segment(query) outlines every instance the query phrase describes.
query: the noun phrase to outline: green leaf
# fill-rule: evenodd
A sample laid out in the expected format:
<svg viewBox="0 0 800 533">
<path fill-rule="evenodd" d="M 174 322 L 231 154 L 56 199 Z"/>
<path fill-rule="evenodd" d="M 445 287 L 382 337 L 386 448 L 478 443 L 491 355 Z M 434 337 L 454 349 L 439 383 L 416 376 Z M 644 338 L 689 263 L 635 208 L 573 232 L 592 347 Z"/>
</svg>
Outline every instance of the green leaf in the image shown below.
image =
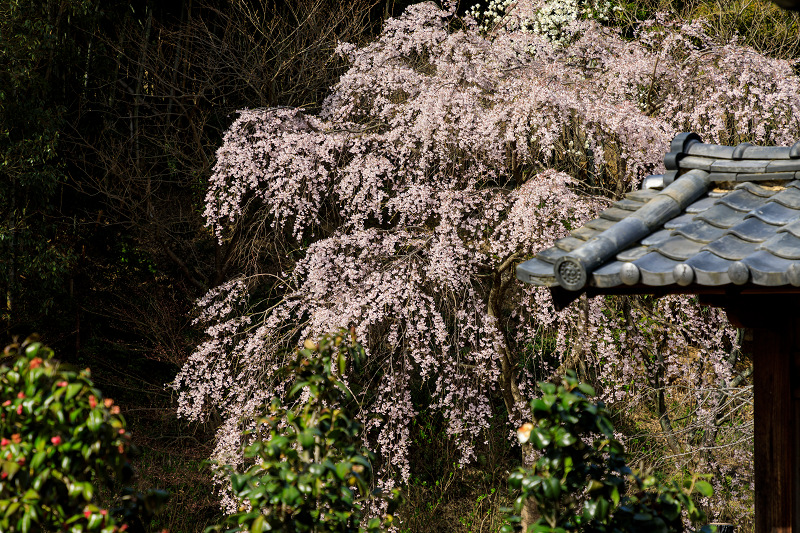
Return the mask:
<svg viewBox="0 0 800 533">
<path fill-rule="evenodd" d="M 67 488 L 68 486 L 68 496 L 71 498 L 75 498 L 83 493 L 81 484 L 77 482 L 73 483 L 68 483 Z"/>
<path fill-rule="evenodd" d="M 535 491 L 536 487 L 540 486 L 542 482 L 542 477 L 533 475 L 535 476 L 526 476 L 522 478 L 521 484 L 521 488 L 526 491 L 530 492 Z"/>
<path fill-rule="evenodd" d="M 555 444 L 560 447 L 566 447 L 571 445 L 577 442 L 577 438 L 573 434 L 562 428 L 557 428 L 555 438 Z"/>
<path fill-rule="evenodd" d="M 539 416 L 550 413 L 551 406 L 549 405 L 541 399 L 533 399 L 530 404 L 535 417 L 539 412 Z"/>
<path fill-rule="evenodd" d="M 87 526 L 88 529 L 95 529 L 102 525 L 104 518 L 100 513 L 95 513 L 90 515 Z"/>
<path fill-rule="evenodd" d="M 531 431 L 530 441 L 533 443 L 536 448 L 541 449 L 549 445 L 551 441 L 551 437 L 548 431 L 541 429 L 535 426 Z"/>
<path fill-rule="evenodd" d="M 25 353 L 28 358 L 32 358 L 37 355 L 42 346 L 41 342 L 34 342 L 26 346 Z"/>
<path fill-rule="evenodd" d="M 38 476 L 36 476 L 33 482 L 32 487 L 37 491 L 41 490 L 42 486 L 46 482 L 50 479 L 50 476 L 52 472 L 52 468 L 46 468 L 40 472 Z"/>
<path fill-rule="evenodd" d="M 92 501 L 93 495 L 93 490 L 94 492 L 93 485 L 89 482 L 83 482 L 81 485 L 84 499 L 88 502 Z"/>
<path fill-rule="evenodd" d="M 336 465 L 336 474 L 339 479 L 343 480 L 351 470 L 352 466 L 349 462 L 341 462 Z"/>
<path fill-rule="evenodd" d="M 76 396 L 80 392 L 84 386 L 83 383 L 72 383 L 67 386 L 66 398 L 64 399 L 69 400 Z"/>
<path fill-rule="evenodd" d="M 8 461 L 4 461 L 2 467 L 3 472 L 7 474 L 9 478 L 12 478 L 17 471 L 19 471 L 20 467 L 16 462 Z"/>
<path fill-rule="evenodd" d="M 601 520 L 605 520 L 608 515 L 609 509 L 609 504 L 607 500 L 603 497 L 599 497 L 596 501 L 596 509 L 597 513 L 596 515 L 597 519 Z"/>
<path fill-rule="evenodd" d="M 565 457 L 563 462 L 564 468 L 564 476 L 568 475 L 573 469 L 574 464 L 573 459 L 572 457 L 568 456 L 566 457 Z"/>
<path fill-rule="evenodd" d="M 554 384 L 546 382 L 540 382 L 539 387 L 542 392 L 547 395 L 554 395 L 556 392 L 556 387 Z"/>
<path fill-rule="evenodd" d="M 293 397 L 296 393 L 304 388 L 307 384 L 303 382 L 298 382 L 291 388 L 288 397 Z"/>
<path fill-rule="evenodd" d="M 282 502 L 293 507 L 299 503 L 298 500 L 302 500 L 302 496 L 296 487 L 292 486 L 287 486 L 289 487 L 284 488 L 281 494 L 281 498 Z"/>
<path fill-rule="evenodd" d="M 299 441 L 303 448 L 308 449 L 313 447 L 315 442 L 315 438 L 313 432 L 310 430 L 306 430 L 299 435 Z"/>
<path fill-rule="evenodd" d="M 545 478 L 542 482 L 542 486 L 544 494 L 548 499 L 555 500 L 559 498 L 561 494 L 561 488 L 560 481 L 556 478 Z"/>
<path fill-rule="evenodd" d="M 41 451 L 36 453 L 30 463 L 30 469 L 37 470 L 42 463 L 46 457 L 47 453 L 46 451 Z"/>
<path fill-rule="evenodd" d="M 87 421 L 87 425 L 91 431 L 95 432 L 99 429 L 103 422 L 103 415 L 100 409 L 94 409 L 90 411 L 88 420 Z"/>
<path fill-rule="evenodd" d="M 371 464 L 364 456 L 360 455 L 356 455 L 352 457 L 351 456 L 351 461 L 355 463 L 359 464 L 363 466 L 367 469 L 371 470 L 372 468 Z"/>
<path fill-rule="evenodd" d="M 336 380 L 333 384 L 343 392 L 345 397 L 349 397 L 350 393 L 350 392 L 344 384 L 340 381 Z"/>
<path fill-rule="evenodd" d="M 20 503 L 15 501 L 9 504 L 5 512 L 4 516 L 7 518 L 11 517 L 21 505 Z"/>
<path fill-rule="evenodd" d="M 243 487 L 245 487 L 250 476 L 246 474 L 235 474 L 235 473 L 230 476 L 231 481 L 231 485 L 234 492 L 237 493 L 241 491 Z"/>
<path fill-rule="evenodd" d="M 249 530 L 252 533 L 261 533 L 269 528 L 266 523 L 264 515 L 260 515 L 251 523 Z"/>
<path fill-rule="evenodd" d="M 570 393 L 565 393 L 561 395 L 561 403 L 564 408 L 568 409 L 580 399 L 577 395 Z"/>
<path fill-rule="evenodd" d="M 711 497 L 713 494 L 713 488 L 711 484 L 705 481 L 696 481 L 694 488 L 704 496 L 707 497 Z"/>
<path fill-rule="evenodd" d="M 27 533 L 31 528 L 31 516 L 29 512 L 25 512 L 22 517 L 18 522 L 18 527 L 21 533 Z"/>
<path fill-rule="evenodd" d="M 50 411 L 55 415 L 60 425 L 65 423 L 65 419 L 63 411 L 63 405 L 59 402 L 53 402 L 49 407 Z"/>
<path fill-rule="evenodd" d="M 596 420 L 596 425 L 600 432 L 609 438 L 613 438 L 613 427 L 610 421 L 604 416 L 598 416 Z"/>
</svg>

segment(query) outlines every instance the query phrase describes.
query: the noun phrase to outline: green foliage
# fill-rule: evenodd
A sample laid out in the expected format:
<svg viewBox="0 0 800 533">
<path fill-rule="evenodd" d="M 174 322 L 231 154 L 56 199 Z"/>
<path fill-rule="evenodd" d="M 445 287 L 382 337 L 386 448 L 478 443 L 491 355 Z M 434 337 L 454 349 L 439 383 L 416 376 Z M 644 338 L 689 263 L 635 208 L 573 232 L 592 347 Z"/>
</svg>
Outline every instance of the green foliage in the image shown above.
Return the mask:
<svg viewBox="0 0 800 533">
<path fill-rule="evenodd" d="M 93 386 L 88 369 L 80 371 L 67 369 L 53 358 L 53 350 L 30 338 L 20 345 L 13 344 L 5 348 L 6 362 L 0 366 L 0 503 L 0 532 L 21 532 L 62 529 L 72 532 L 95 531 L 108 533 L 139 524 L 139 514 L 150 515 L 160 507 L 167 495 L 159 491 L 140 494 L 125 489 L 120 509 L 104 509 L 97 505 L 98 482 L 104 482 L 113 488 L 115 480 L 127 482 L 132 473 L 127 456 L 130 449 L 130 436 L 117 406 Z"/>
<path fill-rule="evenodd" d="M 358 437 L 362 425 L 347 416 L 345 406 L 352 397 L 347 388 L 337 377 L 342 375 L 348 362 L 357 364 L 363 357 L 363 348 L 355 342 L 354 335 L 341 331 L 334 335 L 323 336 L 317 343 L 307 340 L 303 349 L 298 350 L 286 370 L 294 375 L 294 382 L 289 393 L 289 400 L 295 400 L 295 406 L 287 410 L 276 397 L 273 401 L 267 415 L 259 420 L 254 443 L 245 450 L 245 456 L 256 463 L 243 473 L 230 472 L 232 491 L 238 499 L 249 504 L 227 518 L 228 531 L 341 532 L 379 532 L 393 523 L 392 514 L 369 518 L 365 517 L 365 503 L 383 498 L 393 505 L 397 492 L 384 496 L 377 492 L 369 492 L 375 456 L 360 444 Z M 206 528 L 207 532 L 224 530 L 222 525 Z"/>
<path fill-rule="evenodd" d="M 707 519 L 695 503 L 691 495 L 711 496 L 712 486 L 700 476 L 692 476 L 682 486 L 661 483 L 651 476 L 642 477 L 635 475 L 627 465 L 623 446 L 615 438 L 609 414 L 602 403 L 594 404 L 588 398 L 595 394 L 589 385 L 579 383 L 574 373 L 569 373 L 559 386 L 549 383 L 539 383 L 543 397 L 530 402 L 535 424 L 525 424 L 519 429 L 518 436 L 523 444 L 530 442 L 538 452 L 538 459 L 531 469 L 519 468 L 509 476 L 509 488 L 521 491 L 514 504 L 514 513 L 501 531 L 508 533 L 519 529 L 521 510 L 530 497 L 541 516 L 528 530 L 536 532 L 565 532 L 569 531 L 666 533 L 684 531 L 683 512 L 694 525 Z M 707 525 L 700 531 L 711 531 Z"/>
</svg>

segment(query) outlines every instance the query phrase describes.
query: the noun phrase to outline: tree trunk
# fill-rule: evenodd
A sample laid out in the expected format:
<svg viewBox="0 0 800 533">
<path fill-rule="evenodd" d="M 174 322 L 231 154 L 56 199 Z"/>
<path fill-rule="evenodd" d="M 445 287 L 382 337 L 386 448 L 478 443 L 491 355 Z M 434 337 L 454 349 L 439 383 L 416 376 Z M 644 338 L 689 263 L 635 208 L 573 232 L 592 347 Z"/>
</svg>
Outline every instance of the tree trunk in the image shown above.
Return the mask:
<svg viewBox="0 0 800 533">
<path fill-rule="evenodd" d="M 503 274 L 513 258 L 509 258 L 495 273 L 494 282 L 490 291 L 488 305 L 488 314 L 496 319 L 502 346 L 500 350 L 501 372 L 501 380 L 500 387 L 504 402 L 509 415 L 519 414 L 519 408 L 526 403 L 520 391 L 516 380 L 515 367 L 511 360 L 510 351 L 505 333 L 499 322 L 499 317 L 501 317 L 503 296 L 510 280 L 503 282 Z M 522 515 L 522 531 L 527 531 L 528 526 L 540 518 L 533 500 L 529 499 L 523 504 Z M 530 460 L 533 450 L 531 444 L 522 445 L 522 461 L 525 468 L 531 467 Z"/>
</svg>

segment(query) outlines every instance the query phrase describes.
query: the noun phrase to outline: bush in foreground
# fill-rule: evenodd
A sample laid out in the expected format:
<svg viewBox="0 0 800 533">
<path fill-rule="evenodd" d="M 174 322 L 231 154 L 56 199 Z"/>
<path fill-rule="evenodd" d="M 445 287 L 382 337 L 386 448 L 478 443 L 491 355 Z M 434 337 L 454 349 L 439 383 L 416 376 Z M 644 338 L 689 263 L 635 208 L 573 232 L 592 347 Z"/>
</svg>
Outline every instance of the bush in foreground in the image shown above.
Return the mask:
<svg viewBox="0 0 800 533">
<path fill-rule="evenodd" d="M 232 493 L 243 504 L 239 512 L 227 517 L 226 524 L 209 528 L 207 532 L 219 531 L 260 533 L 264 531 L 299 532 L 362 532 L 377 533 L 394 522 L 391 514 L 375 517 L 367 517 L 367 505 L 384 499 L 393 500 L 395 495 L 385 499 L 379 493 L 369 492 L 375 456 L 360 444 L 359 433 L 362 425 L 350 418 L 343 408 L 352 395 L 339 377 L 343 375 L 347 362 L 357 362 L 363 358 L 363 348 L 355 342 L 355 334 L 340 330 L 339 334 L 323 336 L 317 343 L 308 340 L 285 369 L 294 379 L 287 398 L 295 407 L 285 409 L 277 398 L 273 400 L 266 415 L 258 420 L 257 429 L 249 435 L 256 439 L 245 451 L 246 462 L 254 463 L 245 473 L 230 472 Z"/>
<path fill-rule="evenodd" d="M 127 458 L 131 438 L 119 409 L 110 398 L 105 398 L 94 386 L 88 369 L 79 371 L 69 369 L 55 360 L 51 349 L 31 338 L 22 343 L 6 346 L 0 370 L 0 511 L 0 532 L 16 532 L 66 530 L 73 532 L 94 531 L 108 533 L 141 527 L 140 516 L 148 517 L 158 509 L 166 498 L 166 494 L 155 490 L 143 495 L 124 488 L 121 507 L 107 510 L 97 504 L 98 483 L 104 483 L 110 487 L 129 481 L 133 472 Z"/>
<path fill-rule="evenodd" d="M 521 492 L 514 505 L 514 513 L 501 531 L 510 533 L 522 523 L 522 506 L 533 504 L 541 517 L 527 529 L 536 532 L 565 532 L 569 531 L 666 533 L 684 531 L 684 514 L 692 524 L 705 523 L 706 515 L 693 501 L 692 494 L 712 496 L 712 486 L 700 476 L 691 476 L 682 486 L 660 483 L 653 476 L 638 477 L 627 465 L 624 448 L 615 438 L 609 414 L 602 403 L 594 404 L 588 398 L 596 394 L 590 386 L 580 383 L 574 373 L 568 373 L 558 386 L 551 383 L 539 383 L 543 396 L 530 402 L 535 424 L 526 423 L 518 431 L 519 440 L 525 445 L 529 443 L 538 451 L 538 458 L 531 469 L 520 468 L 509 476 L 509 486 Z M 710 532 L 710 526 L 703 526 L 699 531 Z"/>
</svg>

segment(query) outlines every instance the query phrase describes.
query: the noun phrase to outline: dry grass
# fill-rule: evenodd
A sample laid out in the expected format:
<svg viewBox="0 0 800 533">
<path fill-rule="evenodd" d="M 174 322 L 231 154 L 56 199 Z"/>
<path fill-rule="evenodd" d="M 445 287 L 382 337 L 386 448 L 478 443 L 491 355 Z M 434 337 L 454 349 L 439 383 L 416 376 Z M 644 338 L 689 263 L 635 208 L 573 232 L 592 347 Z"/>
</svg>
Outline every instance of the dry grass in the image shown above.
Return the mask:
<svg viewBox="0 0 800 533">
<path fill-rule="evenodd" d="M 673 13 L 685 20 L 703 18 L 709 23 L 709 34 L 716 36 L 723 41 L 728 41 L 735 37 L 742 43 L 770 56 L 791 60 L 800 57 L 800 14 L 781 9 L 768 0 L 645 0 L 641 1 L 620 3 L 621 11 L 616 14 L 616 21 L 624 28 L 634 28 L 639 21 L 649 18 L 658 12 Z"/>
</svg>

